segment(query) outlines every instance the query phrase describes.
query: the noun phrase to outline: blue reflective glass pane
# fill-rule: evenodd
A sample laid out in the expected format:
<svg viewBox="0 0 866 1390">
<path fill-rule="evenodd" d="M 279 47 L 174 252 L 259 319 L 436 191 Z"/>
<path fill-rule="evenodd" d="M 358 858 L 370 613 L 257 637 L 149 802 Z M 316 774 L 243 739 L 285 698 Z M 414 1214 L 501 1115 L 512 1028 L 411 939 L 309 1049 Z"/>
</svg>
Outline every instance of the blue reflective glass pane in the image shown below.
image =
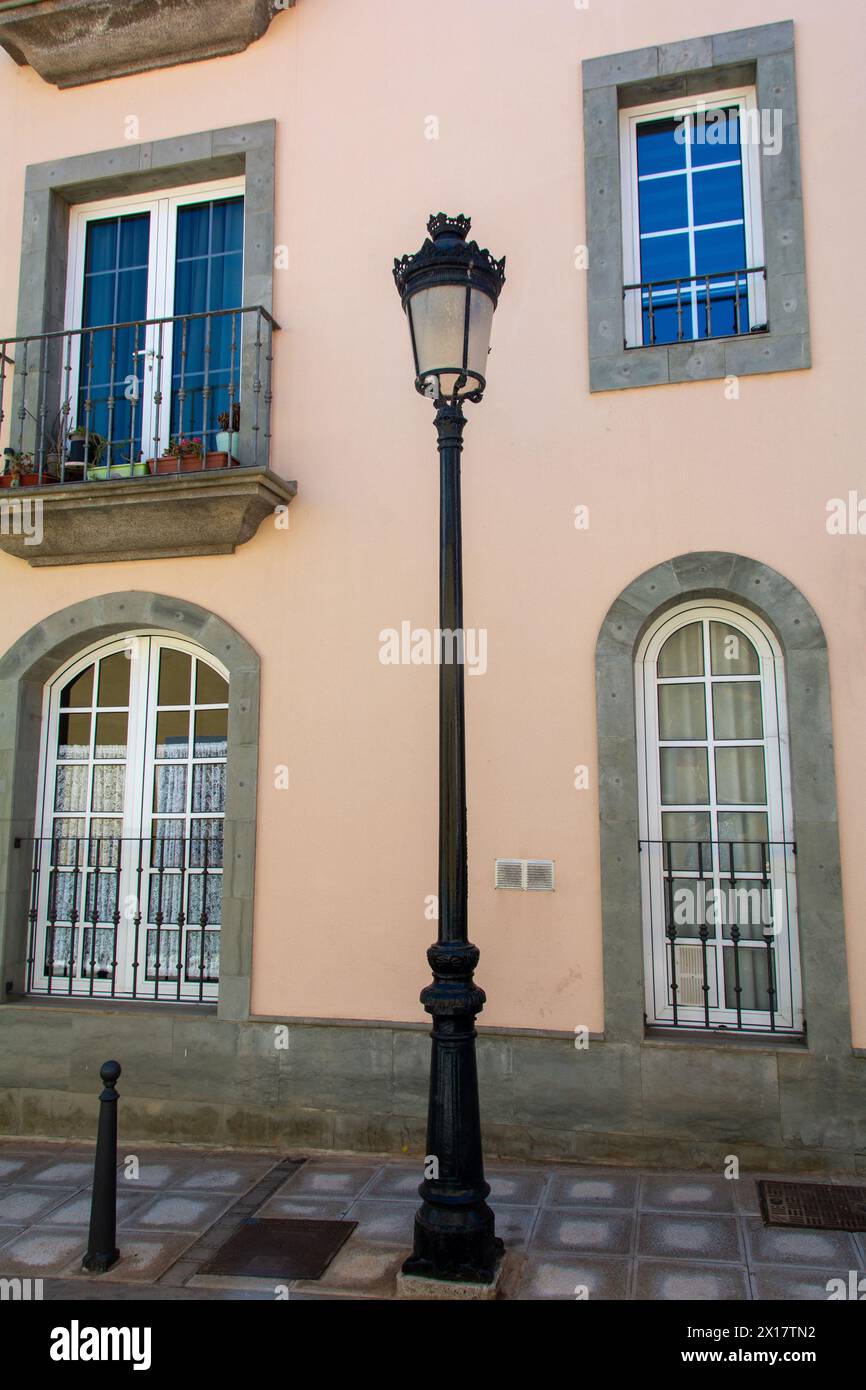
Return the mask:
<svg viewBox="0 0 866 1390">
<path fill-rule="evenodd" d="M 116 276 L 112 273 L 92 275 L 86 278 L 82 322 L 83 328 L 112 322 L 114 318 Z"/>
<path fill-rule="evenodd" d="M 638 174 L 643 175 L 685 169 L 685 125 L 671 117 L 661 120 L 637 124 L 637 152 Z"/>
<path fill-rule="evenodd" d="M 213 258 L 211 265 L 211 278 L 208 307 L 215 310 L 239 306 L 241 302 L 242 276 L 242 256 L 239 251 Z"/>
<path fill-rule="evenodd" d="M 638 186 L 640 233 L 680 228 L 688 225 L 688 208 L 686 175 L 674 176 L 641 181 Z"/>
<path fill-rule="evenodd" d="M 176 269 L 174 313 L 185 314 L 203 311 L 206 307 L 208 264 L 206 257 L 178 263 Z M 179 326 L 176 332 L 180 332 Z"/>
<path fill-rule="evenodd" d="M 178 260 L 198 256 L 206 256 L 209 248 L 210 204 L 206 203 L 177 209 L 177 239 L 176 256 Z"/>
<path fill-rule="evenodd" d="M 742 224 L 737 226 L 695 232 L 696 273 L 703 274 L 746 268 L 746 260 L 744 228 Z"/>
<path fill-rule="evenodd" d="M 116 310 L 117 316 L 115 321 L 121 323 L 141 320 L 146 317 L 147 307 L 147 283 L 148 275 L 146 267 L 120 272 L 117 277 Z M 132 330 L 128 330 L 129 342 L 129 350 L 132 351 Z M 142 340 L 144 330 L 138 331 Z"/>
<path fill-rule="evenodd" d="M 743 206 L 743 193 L 742 170 L 739 164 L 734 166 L 696 171 L 693 176 L 693 198 L 695 226 L 743 218 Z"/>
<path fill-rule="evenodd" d="M 87 225 L 85 256 L 85 274 L 89 274 L 114 269 L 116 264 L 117 254 L 118 219 L 114 218 L 97 222 L 91 221 Z"/>
<path fill-rule="evenodd" d="M 698 337 L 717 337 L 748 333 L 750 325 L 745 277 L 740 277 L 739 285 L 738 306 L 734 283 L 730 282 L 727 288 L 711 286 L 709 312 L 707 307 L 705 286 L 701 286 L 698 299 Z"/>
<path fill-rule="evenodd" d="M 243 233 L 243 198 L 213 203 L 212 253 L 216 254 L 229 251 L 240 251 L 242 247 Z"/>
<path fill-rule="evenodd" d="M 689 241 L 688 233 L 647 238 L 641 241 L 641 282 L 671 279 L 678 277 L 686 277 L 690 274 Z"/>
<path fill-rule="evenodd" d="M 692 136 L 691 161 L 693 168 L 740 158 L 740 126 L 737 107 L 726 112 L 718 109 L 708 111 L 694 120 Z"/>
<path fill-rule="evenodd" d="M 676 299 L 668 295 L 662 297 L 657 301 L 654 293 L 652 317 L 650 314 L 648 296 L 644 292 L 643 299 L 643 334 L 642 341 L 644 345 L 669 343 L 693 338 L 691 299 L 690 287 L 684 285 L 680 301 L 681 315 L 677 313 Z"/>
<path fill-rule="evenodd" d="M 149 246 L 149 231 L 150 213 L 136 215 L 120 218 L 120 235 L 119 262 L 121 268 L 146 267 L 148 262 Z"/>
</svg>

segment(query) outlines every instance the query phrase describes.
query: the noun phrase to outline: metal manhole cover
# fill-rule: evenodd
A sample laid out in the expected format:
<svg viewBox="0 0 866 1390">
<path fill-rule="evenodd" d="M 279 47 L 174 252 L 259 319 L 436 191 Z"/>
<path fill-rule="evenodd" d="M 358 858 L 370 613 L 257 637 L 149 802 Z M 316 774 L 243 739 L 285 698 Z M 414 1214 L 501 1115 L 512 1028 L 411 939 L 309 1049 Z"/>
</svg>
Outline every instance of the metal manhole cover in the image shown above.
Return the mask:
<svg viewBox="0 0 866 1390">
<path fill-rule="evenodd" d="M 208 1262 L 199 1269 L 199 1275 L 244 1276 L 285 1280 L 300 1279 L 319 1279 L 357 1225 L 354 1221 L 299 1219 L 251 1219 L 242 1224 Z"/>
<path fill-rule="evenodd" d="M 866 1187 L 764 1180 L 757 1182 L 761 1211 L 765 1225 L 854 1232 L 866 1230 Z"/>
</svg>

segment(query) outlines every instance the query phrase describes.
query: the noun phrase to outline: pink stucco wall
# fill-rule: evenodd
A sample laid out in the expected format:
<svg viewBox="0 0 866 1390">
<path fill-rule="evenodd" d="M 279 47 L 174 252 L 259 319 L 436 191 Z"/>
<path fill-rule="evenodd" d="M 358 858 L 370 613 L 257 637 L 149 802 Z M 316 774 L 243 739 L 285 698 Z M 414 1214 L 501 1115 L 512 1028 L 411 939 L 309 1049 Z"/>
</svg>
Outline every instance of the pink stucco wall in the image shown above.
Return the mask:
<svg viewBox="0 0 866 1390">
<path fill-rule="evenodd" d="M 829 639 L 854 1042 L 866 1048 L 866 856 L 863 851 L 866 768 L 866 538 L 826 535 L 826 500 L 866 486 L 862 431 L 864 323 L 852 268 L 862 260 L 864 90 L 860 6 L 853 0 L 730 0 L 723 14 L 705 0 L 687 10 L 673 0 L 592 0 L 584 11 L 567 0 L 368 0 L 302 0 L 244 55 L 59 93 L 0 53 L 4 153 L 0 165 L 0 326 L 14 331 L 24 165 L 124 143 L 124 118 L 138 115 L 142 141 L 273 116 L 278 122 L 277 242 L 289 246 L 290 268 L 276 272 L 275 458 L 277 471 L 300 482 L 288 533 L 267 526 L 233 557 L 36 570 L 0 555 L 0 650 L 42 617 L 79 598 L 135 587 L 198 600 L 235 626 L 262 655 L 263 684 L 253 1003 L 258 1014 L 415 1019 L 433 924 L 424 918 L 425 896 L 436 893 L 436 669 L 380 665 L 378 634 L 385 627 L 436 626 L 437 478 L 431 409 L 413 392 L 407 335 L 390 273 L 392 255 L 416 248 L 430 210 L 469 212 L 480 241 L 508 258 L 508 282 L 495 320 L 486 402 L 470 411 L 464 470 L 466 624 L 489 630 L 489 672 L 467 681 L 471 934 L 483 951 L 479 977 L 491 1001 L 480 1022 L 553 1029 L 603 1028 L 594 688 L 595 635 L 612 598 L 643 569 L 687 550 L 736 550 L 782 571 L 814 604 Z M 742 379 L 738 401 L 718 381 L 589 396 L 585 285 L 573 251 L 584 239 L 580 66 L 582 58 L 790 17 L 795 18 L 813 358 L 812 371 Z M 491 879 L 496 855 L 555 858 L 555 894 L 495 894 Z M 590 766 L 590 790 L 573 788 L 575 764 Z M 574 530 L 576 504 L 590 506 L 590 530 Z M 290 766 L 290 790 L 275 790 L 273 768 Z M 439 139 L 425 138 L 427 116 L 439 117 Z"/>
</svg>

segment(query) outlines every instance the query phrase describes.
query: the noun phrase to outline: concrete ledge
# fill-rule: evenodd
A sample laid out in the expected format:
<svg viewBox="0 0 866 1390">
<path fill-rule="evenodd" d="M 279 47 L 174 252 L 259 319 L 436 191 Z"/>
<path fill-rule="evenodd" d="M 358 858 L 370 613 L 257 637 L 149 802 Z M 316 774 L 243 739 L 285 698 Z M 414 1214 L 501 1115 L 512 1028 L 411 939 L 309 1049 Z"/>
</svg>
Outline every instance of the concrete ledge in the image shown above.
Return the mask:
<svg viewBox="0 0 866 1390">
<path fill-rule="evenodd" d="M 96 1131 L 99 1064 L 115 1054 L 124 1066 L 118 1121 L 123 1142 L 191 1143 L 260 1148 L 424 1154 L 430 1039 L 398 1025 L 380 1029 L 288 1025 L 288 1046 L 276 1046 L 274 1026 L 257 1022 L 123 1012 L 105 1016 L 20 1004 L 0 1008 L 0 1133 L 90 1140 Z M 694 1168 L 720 1172 L 731 1154 L 749 1171 L 823 1173 L 866 1171 L 866 1058 L 848 1055 L 830 1063 L 820 1055 L 639 1042 L 628 1044 L 595 1043 L 578 1052 L 568 1040 L 481 1036 L 478 1059 L 485 1153 L 491 1158 Z"/>
<path fill-rule="evenodd" d="M 242 51 L 266 32 L 277 10 L 272 0 L 128 0 L 119 6 L 112 0 L 45 0 L 37 4 L 23 2 L 5 10 L 0 21 L 0 44 L 19 65 L 30 65 L 46 81 L 65 88 L 169 66 L 193 62 Z M 296 0 L 285 0 L 280 9 L 291 7 Z"/>
<path fill-rule="evenodd" d="M 230 553 L 253 536 L 265 518 L 280 505 L 287 506 L 298 491 L 296 483 L 283 480 L 264 468 L 240 468 L 105 482 L 77 483 L 4 491 L 0 501 L 31 504 L 25 516 L 29 537 L 11 507 L 0 532 L 0 549 L 37 567 Z M 33 544 L 41 522 L 42 540 Z"/>
</svg>

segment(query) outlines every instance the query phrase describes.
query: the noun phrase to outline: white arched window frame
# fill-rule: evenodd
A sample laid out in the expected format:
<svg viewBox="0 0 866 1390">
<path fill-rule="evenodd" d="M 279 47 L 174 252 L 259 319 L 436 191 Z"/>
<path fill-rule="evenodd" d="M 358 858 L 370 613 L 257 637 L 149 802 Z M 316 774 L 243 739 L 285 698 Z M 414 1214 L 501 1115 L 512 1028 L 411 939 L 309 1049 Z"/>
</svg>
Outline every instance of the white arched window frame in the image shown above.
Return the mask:
<svg viewBox="0 0 866 1390">
<path fill-rule="evenodd" d="M 784 661 L 775 635 L 757 617 L 729 602 L 693 602 L 667 613 L 644 636 L 635 659 L 642 891 L 647 1023 L 651 1025 L 797 1034 L 804 1030 L 798 941 L 795 856 Z M 716 783 L 717 755 L 739 757 L 746 748 L 763 749 L 764 796 L 755 800 L 722 800 L 723 788 Z M 717 737 L 714 688 L 721 684 L 732 698 L 736 682 L 758 688 L 759 706 L 750 691 L 748 709 L 760 708 L 760 737 Z M 673 692 L 695 699 L 696 720 L 703 705 L 703 736 L 661 737 L 672 730 L 660 727 L 660 686 L 702 686 L 702 692 Z M 711 648 L 712 623 L 739 633 L 755 648 L 758 669 L 742 675 L 714 669 Z M 701 673 L 659 676 L 659 656 L 670 637 L 692 624 L 700 624 Z M 703 765 L 702 749 L 706 749 L 706 793 L 678 801 L 663 791 L 662 757 L 685 757 Z M 760 904 L 760 916 L 743 930 L 733 886 L 743 901 Z M 754 839 L 731 826 L 746 825 L 761 827 Z M 737 1009 L 736 983 L 742 986 Z M 766 985 L 772 979 L 772 1000 Z"/>
<path fill-rule="evenodd" d="M 228 672 L 221 663 L 194 643 L 161 631 L 137 631 L 91 645 L 46 683 L 34 845 L 28 990 L 39 993 L 212 1002 L 217 999 L 227 750 Z"/>
</svg>

